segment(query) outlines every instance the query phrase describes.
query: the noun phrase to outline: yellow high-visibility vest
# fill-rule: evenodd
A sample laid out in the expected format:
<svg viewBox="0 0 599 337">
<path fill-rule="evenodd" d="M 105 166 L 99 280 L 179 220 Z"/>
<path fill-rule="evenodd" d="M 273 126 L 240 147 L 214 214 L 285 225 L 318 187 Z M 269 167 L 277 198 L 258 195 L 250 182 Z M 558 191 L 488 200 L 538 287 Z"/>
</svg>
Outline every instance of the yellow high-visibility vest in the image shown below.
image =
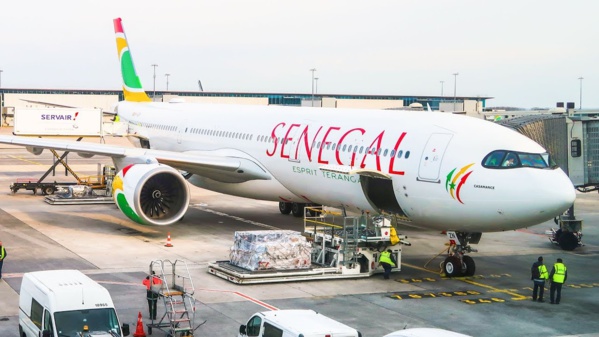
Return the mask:
<svg viewBox="0 0 599 337">
<path fill-rule="evenodd" d="M 549 274 L 545 265 L 540 265 L 538 266 L 539 274 L 539 279 L 547 280 L 549 275 Z"/>
<path fill-rule="evenodd" d="M 554 269 L 555 271 L 553 276 L 552 281 L 556 283 L 564 283 L 565 279 L 566 269 L 567 271 L 566 266 L 562 263 L 555 263 L 554 265 Z"/>
</svg>

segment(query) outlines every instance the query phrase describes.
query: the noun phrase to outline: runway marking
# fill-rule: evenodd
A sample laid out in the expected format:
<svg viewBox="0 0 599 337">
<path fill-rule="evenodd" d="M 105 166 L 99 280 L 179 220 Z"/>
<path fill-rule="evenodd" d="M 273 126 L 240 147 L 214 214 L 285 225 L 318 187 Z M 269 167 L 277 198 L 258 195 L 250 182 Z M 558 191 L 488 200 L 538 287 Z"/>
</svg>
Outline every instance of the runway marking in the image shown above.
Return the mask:
<svg viewBox="0 0 599 337">
<path fill-rule="evenodd" d="M 429 277 L 420 278 L 402 279 L 395 279 L 396 282 L 404 283 L 405 284 L 414 283 L 431 282 L 435 282 L 441 280 L 456 280 L 479 279 L 493 279 L 505 277 L 512 277 L 511 274 L 504 273 L 506 274 L 500 274 L 480 275 L 461 277 L 455 277 L 449 278 L 451 277 L 440 276 L 440 279 L 433 278 Z"/>
<path fill-rule="evenodd" d="M 226 290 L 210 289 L 200 288 L 196 290 L 198 290 L 211 292 L 215 292 L 230 293 L 234 294 L 261 306 L 272 311 L 280 310 L 278 308 L 259 300 L 249 296 L 237 291 Z"/>
<path fill-rule="evenodd" d="M 493 292 L 504 293 L 512 296 L 511 300 L 524 300 L 528 299 L 528 297 L 506 289 L 501 289 L 497 288 L 477 282 L 476 282 L 471 279 L 476 278 L 484 278 L 484 276 L 480 275 L 477 277 L 466 277 L 442 278 L 445 279 L 451 279 L 461 281 L 473 285 L 491 290 Z M 419 267 L 408 264 L 402 262 L 402 265 L 408 266 L 408 267 L 432 273 L 434 273 L 433 271 Z M 509 274 L 491 274 L 490 276 L 493 278 L 497 278 L 505 276 L 510 277 L 512 276 Z"/>
<path fill-rule="evenodd" d="M 409 292 L 396 293 L 388 297 L 400 300 L 409 299 L 435 298 L 440 297 L 468 296 L 473 295 L 481 295 L 481 293 L 477 291 L 473 290 L 465 290 L 461 291 L 441 292 L 434 293 L 432 292 L 419 293 Z"/>
<path fill-rule="evenodd" d="M 44 164 L 37 162 L 22 158 L 18 156 L 10 155 L 7 156 L 9 157 L 18 160 L 30 163 L 36 165 L 44 165 Z"/>
<path fill-rule="evenodd" d="M 236 220 L 242 222 L 269 229 L 276 230 L 281 230 L 281 228 L 276 227 L 250 220 L 236 216 L 217 211 L 199 206 L 194 205 L 194 207 L 200 210 L 225 217 Z"/>
<path fill-rule="evenodd" d="M 504 303 L 505 301 L 504 299 L 498 298 L 492 297 L 494 298 L 487 298 L 467 299 L 461 299 L 460 302 L 461 302 L 472 305 L 476 304 L 480 304 L 499 303 Z"/>
<path fill-rule="evenodd" d="M 481 283 L 466 279 L 463 279 L 462 282 L 468 283 L 477 286 L 485 288 L 490 290 L 493 292 L 504 293 L 512 296 L 511 300 L 525 300 L 530 298 L 527 296 L 522 295 L 512 291 L 503 289 L 496 288 L 492 286 L 486 285 Z"/>
</svg>

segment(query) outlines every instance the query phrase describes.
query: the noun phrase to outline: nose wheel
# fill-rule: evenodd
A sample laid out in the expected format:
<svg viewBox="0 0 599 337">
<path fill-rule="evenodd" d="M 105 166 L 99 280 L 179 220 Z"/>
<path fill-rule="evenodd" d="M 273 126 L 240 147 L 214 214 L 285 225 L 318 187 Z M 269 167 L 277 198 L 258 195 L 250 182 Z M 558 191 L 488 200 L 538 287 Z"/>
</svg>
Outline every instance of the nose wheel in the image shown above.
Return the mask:
<svg viewBox="0 0 599 337">
<path fill-rule="evenodd" d="M 470 246 L 470 243 L 478 243 L 482 234 L 478 233 L 448 232 L 447 233 L 450 243 L 449 256 L 443 261 L 442 269 L 447 277 L 472 276 L 475 274 L 476 266 L 473 258 L 464 254 L 477 251 Z"/>
</svg>

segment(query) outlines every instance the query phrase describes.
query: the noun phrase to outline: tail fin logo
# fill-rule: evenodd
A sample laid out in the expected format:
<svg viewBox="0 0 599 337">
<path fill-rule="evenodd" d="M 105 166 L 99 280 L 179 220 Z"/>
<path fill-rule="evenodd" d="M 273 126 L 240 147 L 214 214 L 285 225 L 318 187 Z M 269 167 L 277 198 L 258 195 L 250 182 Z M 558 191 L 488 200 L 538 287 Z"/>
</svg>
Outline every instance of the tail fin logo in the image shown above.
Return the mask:
<svg viewBox="0 0 599 337">
<path fill-rule="evenodd" d="M 475 164 L 473 163 L 465 166 L 461 168 L 456 172 L 457 168 L 455 168 L 447 174 L 445 185 L 446 189 L 452 198 L 458 201 L 463 204 L 460 194 L 462 186 L 463 186 L 470 175 L 474 171 L 467 171 Z"/>
<path fill-rule="evenodd" d="M 136 72 L 122 24 L 122 20 L 119 18 L 114 19 L 114 20 L 114 26 L 116 38 L 117 51 L 120 63 L 123 83 L 123 91 L 126 101 L 145 102 L 152 101 L 142 88 L 141 82 Z"/>
</svg>

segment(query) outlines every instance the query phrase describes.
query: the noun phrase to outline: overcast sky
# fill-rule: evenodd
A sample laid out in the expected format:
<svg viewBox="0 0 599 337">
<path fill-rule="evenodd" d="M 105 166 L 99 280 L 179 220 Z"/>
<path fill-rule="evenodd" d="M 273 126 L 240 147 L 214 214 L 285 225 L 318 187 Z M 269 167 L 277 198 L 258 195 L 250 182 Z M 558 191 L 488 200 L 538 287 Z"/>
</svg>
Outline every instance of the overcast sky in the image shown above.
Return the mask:
<svg viewBox="0 0 599 337">
<path fill-rule="evenodd" d="M 239 0 L 103 1 L 30 0 L 26 1 L 3 1 L 0 7 L 0 63 L 2 86 L 8 88 L 119 89 L 121 81 L 116 52 L 112 19 L 121 16 L 139 75 L 146 90 L 153 89 L 153 64 L 158 64 L 156 71 L 156 90 L 166 90 L 165 73 L 169 73 L 169 90 L 197 91 L 200 79 L 205 91 L 310 93 L 312 81 L 310 69 L 315 67 L 319 94 L 346 94 L 441 95 L 453 96 L 456 79 L 458 96 L 492 96 L 488 106 L 551 107 L 558 101 L 573 101 L 578 106 L 582 75 L 582 108 L 599 108 L 599 1 L 551 0 L 453 1 L 449 0 L 339 1 L 314 0 L 288 1 Z"/>
</svg>

